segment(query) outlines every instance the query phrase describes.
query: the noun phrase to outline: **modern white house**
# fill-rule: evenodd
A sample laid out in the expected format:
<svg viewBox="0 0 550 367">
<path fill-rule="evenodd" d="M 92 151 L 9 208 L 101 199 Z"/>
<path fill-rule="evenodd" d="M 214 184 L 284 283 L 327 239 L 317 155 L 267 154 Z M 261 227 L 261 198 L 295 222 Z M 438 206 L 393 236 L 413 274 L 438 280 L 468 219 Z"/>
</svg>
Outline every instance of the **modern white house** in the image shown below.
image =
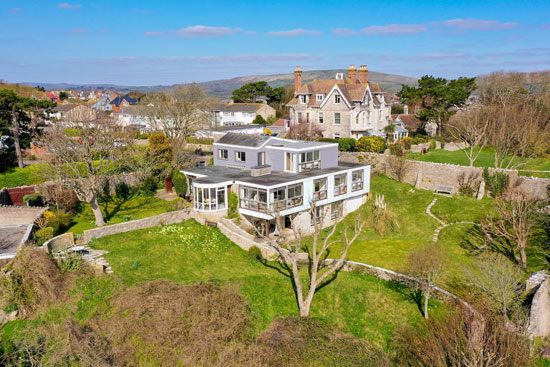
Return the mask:
<svg viewBox="0 0 550 367">
<path fill-rule="evenodd" d="M 214 165 L 181 170 L 187 177 L 194 210 L 206 219 L 214 222 L 227 215 L 228 205 L 228 197 L 232 191 L 238 195 L 238 213 L 251 224 L 259 228 L 263 228 L 270 232 L 283 230 L 276 227 L 275 216 L 279 215 L 284 218 L 285 227 L 290 226 L 291 220 L 305 233 L 312 229 L 310 211 L 312 204 L 325 227 L 339 218 L 357 209 L 366 201 L 370 188 L 370 165 L 338 162 L 338 145 L 334 143 L 298 141 L 262 135 L 249 135 L 229 133 L 214 143 Z"/>
<path fill-rule="evenodd" d="M 228 103 L 214 103 L 210 105 L 210 111 L 212 115 L 212 127 L 227 126 L 234 126 L 251 124 L 258 115 L 263 117 L 265 119 L 275 115 L 276 111 L 266 103 L 233 103 L 232 101 Z"/>
</svg>

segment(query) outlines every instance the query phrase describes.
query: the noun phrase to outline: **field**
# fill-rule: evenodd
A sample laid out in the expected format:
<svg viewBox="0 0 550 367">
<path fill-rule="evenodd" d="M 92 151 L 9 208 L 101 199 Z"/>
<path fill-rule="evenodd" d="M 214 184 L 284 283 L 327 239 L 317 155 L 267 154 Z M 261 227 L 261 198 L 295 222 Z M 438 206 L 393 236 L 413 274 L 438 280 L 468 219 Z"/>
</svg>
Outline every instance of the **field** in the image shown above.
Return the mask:
<svg viewBox="0 0 550 367">
<path fill-rule="evenodd" d="M 440 149 L 441 150 L 433 150 L 425 154 L 408 152 L 406 156 L 410 159 L 421 161 L 441 163 L 447 163 L 465 166 L 469 166 L 469 161 L 465 154 L 462 150 L 453 152 Z M 514 165 L 519 163 L 518 169 L 520 170 L 520 175 L 540 177 L 550 177 L 550 172 L 529 172 L 526 170 L 546 171 L 550 171 L 550 159 L 537 158 L 521 160 L 517 156 L 514 160 Z M 480 154 L 477 160 L 475 161 L 474 166 L 479 167 L 494 167 L 494 153 L 492 148 L 485 148 Z M 509 157 L 508 160 L 513 158 Z"/>
<path fill-rule="evenodd" d="M 16 167 L 9 170 L 0 174 L 0 188 L 9 188 L 21 186 L 27 186 L 41 183 L 45 181 L 45 179 L 37 174 L 38 170 L 38 165 L 32 165 L 21 168 Z"/>
</svg>

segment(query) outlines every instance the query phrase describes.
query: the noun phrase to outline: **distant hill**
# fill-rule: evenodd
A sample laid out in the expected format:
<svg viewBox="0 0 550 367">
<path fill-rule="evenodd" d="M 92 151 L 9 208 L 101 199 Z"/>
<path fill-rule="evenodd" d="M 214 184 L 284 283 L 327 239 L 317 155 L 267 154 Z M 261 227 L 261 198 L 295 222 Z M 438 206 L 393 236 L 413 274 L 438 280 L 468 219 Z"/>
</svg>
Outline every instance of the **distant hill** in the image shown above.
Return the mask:
<svg viewBox="0 0 550 367">
<path fill-rule="evenodd" d="M 22 97 L 29 97 L 33 96 L 37 98 L 42 98 L 45 94 L 45 93 L 33 87 L 27 85 L 21 84 L 13 84 L 0 82 L 0 90 L 6 89 L 14 91 L 18 95 Z"/>
<path fill-rule="evenodd" d="M 222 99 L 230 98 L 232 91 L 247 83 L 264 80 L 268 82 L 272 87 L 277 87 L 294 83 L 294 77 L 292 72 L 287 74 L 263 75 L 248 76 L 238 77 L 230 79 L 216 80 L 199 83 L 206 89 L 211 96 Z M 48 90 L 56 89 L 91 90 L 112 90 L 118 93 L 125 94 L 134 91 L 145 93 L 150 93 L 171 88 L 177 85 L 139 86 L 125 86 L 110 84 L 82 84 L 50 83 L 21 83 L 31 86 L 41 85 Z M 417 79 L 411 77 L 395 75 L 369 71 L 369 80 L 380 84 L 382 88 L 391 91 L 396 92 L 400 90 L 402 84 L 413 85 L 417 84 Z M 345 70 L 336 69 L 332 70 L 303 71 L 303 77 L 304 84 L 316 79 L 321 79 L 334 78 L 337 72 L 348 72 Z"/>
</svg>

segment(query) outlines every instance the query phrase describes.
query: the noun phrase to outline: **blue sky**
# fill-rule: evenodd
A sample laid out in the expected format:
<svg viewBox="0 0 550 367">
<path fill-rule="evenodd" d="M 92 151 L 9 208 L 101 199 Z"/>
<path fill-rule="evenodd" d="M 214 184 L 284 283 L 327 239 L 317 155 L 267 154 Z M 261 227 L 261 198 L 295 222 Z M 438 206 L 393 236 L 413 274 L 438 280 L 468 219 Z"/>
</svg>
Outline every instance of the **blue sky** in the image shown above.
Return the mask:
<svg viewBox="0 0 550 367">
<path fill-rule="evenodd" d="M 483 74 L 496 70 L 531 71 L 550 69 L 550 1 L 380 1 L 327 1 L 321 0 L 279 1 L 174 1 L 100 1 L 0 0 L 0 78 L 12 82 L 111 83 L 129 85 L 151 85 L 213 80 L 238 76 L 291 72 L 297 64 L 304 70 L 335 68 L 347 68 L 349 64 L 367 65 L 370 70 L 418 77 L 427 73 L 450 78 Z"/>
</svg>

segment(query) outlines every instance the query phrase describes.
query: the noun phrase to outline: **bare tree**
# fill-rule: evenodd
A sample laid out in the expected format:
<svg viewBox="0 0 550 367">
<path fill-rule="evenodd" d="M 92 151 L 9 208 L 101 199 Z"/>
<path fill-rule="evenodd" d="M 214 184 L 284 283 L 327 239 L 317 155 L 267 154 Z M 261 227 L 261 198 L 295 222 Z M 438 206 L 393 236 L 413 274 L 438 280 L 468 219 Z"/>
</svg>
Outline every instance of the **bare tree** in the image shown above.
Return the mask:
<svg viewBox="0 0 550 367">
<path fill-rule="evenodd" d="M 403 157 L 391 156 L 386 156 L 386 171 L 388 172 L 400 182 L 404 182 L 403 181 L 407 174 L 410 170 L 411 164 L 408 160 Z"/>
<path fill-rule="evenodd" d="M 291 125 L 285 137 L 290 139 L 310 141 L 314 141 L 319 139 L 323 137 L 323 130 L 320 125 L 314 122 L 300 121 L 299 122 Z"/>
<path fill-rule="evenodd" d="M 414 285 L 417 289 L 423 293 L 424 297 L 424 316 L 427 320 L 429 318 L 428 311 L 428 304 L 431 293 L 435 285 L 444 277 L 446 270 L 446 260 L 443 250 L 440 245 L 433 243 L 429 243 L 422 248 L 415 250 L 409 254 L 405 264 L 405 272 L 418 280 Z"/>
<path fill-rule="evenodd" d="M 309 316 L 311 304 L 316 291 L 329 277 L 333 275 L 343 267 L 350 247 L 360 234 L 366 222 L 358 218 L 351 229 L 346 225 L 342 232 L 343 236 L 341 240 L 334 239 L 339 222 L 338 220 L 334 223 L 329 234 L 321 239 L 322 224 L 327 213 L 319 215 L 316 209 L 315 203 L 311 202 L 309 213 L 311 217 L 313 230 L 311 248 L 306 247 L 309 270 L 309 278 L 307 282 L 301 279 L 299 270 L 301 250 L 304 245 L 304 232 L 298 227 L 297 216 L 291 220 L 292 236 L 288 236 L 282 231 L 277 241 L 271 243 L 280 255 L 281 260 L 291 274 L 301 317 Z M 326 261 L 329 251 L 335 243 L 344 243 L 344 247 L 337 259 Z M 277 211 L 274 216 L 278 228 L 284 228 L 284 219 Z"/>
<path fill-rule="evenodd" d="M 529 243 L 529 239 L 532 234 L 537 221 L 539 201 L 528 198 L 520 191 L 513 191 L 504 197 L 495 199 L 495 206 L 496 216 L 488 216 L 485 220 L 481 221 L 480 226 L 485 238 L 486 244 L 492 244 L 488 246 L 502 253 L 520 265 L 523 270 L 527 267 L 526 249 Z"/>
<path fill-rule="evenodd" d="M 522 283 L 523 277 L 523 272 L 507 258 L 499 254 L 482 256 L 476 263 L 474 268 L 466 271 L 468 281 L 481 291 L 503 316 L 507 317 L 510 303 L 520 294 L 523 289 Z"/>
<path fill-rule="evenodd" d="M 51 127 L 42 137 L 43 143 L 51 155 L 49 164 L 43 166 L 43 174 L 72 189 L 79 199 L 90 204 L 95 217 L 96 226 L 101 226 L 105 224 L 98 200 L 101 191 L 105 181 L 109 176 L 121 173 L 121 168 L 126 166 L 134 157 L 131 151 L 132 136 L 114 123 L 111 118 L 105 115 L 100 115 L 96 120 L 65 124 L 66 129 L 72 127 L 79 131 L 79 138 L 68 137 L 61 126 Z"/>
<path fill-rule="evenodd" d="M 489 121 L 483 108 L 477 107 L 455 115 L 451 119 L 448 125 L 450 134 L 456 139 L 459 139 L 465 143 L 465 149 L 463 150 L 469 161 L 469 165 L 473 166 L 483 149 L 487 145 L 488 135 Z"/>
<path fill-rule="evenodd" d="M 173 163 L 177 160 L 178 154 L 186 147 L 186 138 L 192 135 L 201 129 L 208 127 L 210 122 L 210 115 L 208 111 L 208 107 L 209 101 L 203 89 L 197 84 L 190 84 L 176 87 L 167 91 L 152 94 L 144 97 L 141 102 L 141 110 L 143 114 L 149 117 L 153 128 L 164 133 L 169 140 L 172 148 L 173 156 Z"/>
</svg>

